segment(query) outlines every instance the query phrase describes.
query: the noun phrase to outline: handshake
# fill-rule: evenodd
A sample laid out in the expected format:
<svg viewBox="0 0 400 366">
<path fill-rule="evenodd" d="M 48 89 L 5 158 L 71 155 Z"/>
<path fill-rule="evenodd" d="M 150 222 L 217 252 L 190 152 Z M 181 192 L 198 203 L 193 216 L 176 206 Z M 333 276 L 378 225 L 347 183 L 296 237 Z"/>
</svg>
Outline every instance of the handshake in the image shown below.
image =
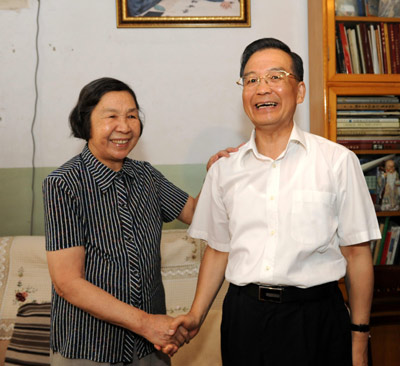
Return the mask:
<svg viewBox="0 0 400 366">
<path fill-rule="evenodd" d="M 167 315 L 159 315 L 149 314 L 144 318 L 143 331 L 142 335 L 154 345 L 156 349 L 172 357 L 184 343 L 189 343 L 192 338 L 197 334 L 204 319 L 195 316 L 192 312 L 174 318 Z"/>
</svg>

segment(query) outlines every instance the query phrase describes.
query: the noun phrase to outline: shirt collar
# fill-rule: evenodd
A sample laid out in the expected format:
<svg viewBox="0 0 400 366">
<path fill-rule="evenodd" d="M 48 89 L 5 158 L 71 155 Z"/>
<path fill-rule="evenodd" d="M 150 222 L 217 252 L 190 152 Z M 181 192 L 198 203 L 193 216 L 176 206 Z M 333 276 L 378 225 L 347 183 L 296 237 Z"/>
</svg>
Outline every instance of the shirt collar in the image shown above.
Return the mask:
<svg viewBox="0 0 400 366">
<path fill-rule="evenodd" d="M 92 153 L 86 144 L 81 154 L 82 159 L 84 163 L 92 175 L 99 187 L 102 191 L 106 191 L 113 183 L 114 179 L 123 174 L 127 174 L 129 176 L 133 178 L 135 174 L 133 167 L 126 163 L 125 159 L 122 169 L 118 172 L 114 171 L 99 161 Z"/>
<path fill-rule="evenodd" d="M 294 123 L 289 139 L 287 146 L 285 150 L 280 156 L 283 157 L 291 144 L 298 144 L 303 147 L 307 151 L 308 150 L 305 136 L 304 132 L 298 127 L 296 123 Z M 243 146 L 243 152 L 245 156 L 249 152 L 247 151 L 252 151 L 256 157 L 263 160 L 266 159 L 270 159 L 265 156 L 259 153 L 256 144 L 255 139 L 256 133 L 255 129 L 253 129 L 249 142 Z"/>
</svg>

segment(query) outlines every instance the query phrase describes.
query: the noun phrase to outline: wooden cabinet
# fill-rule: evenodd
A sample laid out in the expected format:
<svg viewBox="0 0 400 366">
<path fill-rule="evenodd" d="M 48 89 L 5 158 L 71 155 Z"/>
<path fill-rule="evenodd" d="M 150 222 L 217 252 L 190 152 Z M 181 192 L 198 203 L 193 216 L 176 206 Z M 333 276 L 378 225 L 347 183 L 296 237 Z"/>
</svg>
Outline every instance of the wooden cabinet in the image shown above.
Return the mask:
<svg viewBox="0 0 400 366">
<path fill-rule="evenodd" d="M 387 23 L 400 24 L 400 18 L 362 17 L 351 17 L 335 16 L 335 0 L 308 0 L 309 50 L 309 80 L 308 91 L 310 98 L 310 132 L 323 136 L 333 141 L 337 141 L 338 136 L 337 119 L 338 96 L 380 96 L 389 95 L 400 96 L 400 73 L 373 74 L 337 73 L 336 24 L 342 23 L 350 28 L 362 23 L 375 26 Z M 381 299 L 386 297 L 381 291 L 379 296 L 374 297 L 371 319 L 373 325 L 371 342 L 373 366 L 383 366 L 400 365 L 399 345 L 400 341 L 400 310 L 399 306 L 400 287 L 390 293 L 391 298 L 387 301 Z M 381 290 L 381 285 L 386 275 L 387 279 L 394 274 L 399 275 L 399 266 L 395 266 L 396 271 L 386 271 L 390 268 L 380 268 L 385 266 L 375 267 L 375 272 L 379 271 L 375 288 L 375 295 Z M 386 150 L 360 149 L 354 152 L 359 155 L 400 154 L 400 150 Z M 396 313 L 391 318 L 386 317 L 381 323 L 379 319 L 387 315 L 384 308 L 379 308 L 378 303 L 393 304 L 392 300 L 396 302 L 396 309 L 390 306 L 391 311 Z M 391 216 L 399 222 L 400 211 L 378 212 L 378 216 Z M 382 336 L 390 333 L 391 338 Z"/>
</svg>

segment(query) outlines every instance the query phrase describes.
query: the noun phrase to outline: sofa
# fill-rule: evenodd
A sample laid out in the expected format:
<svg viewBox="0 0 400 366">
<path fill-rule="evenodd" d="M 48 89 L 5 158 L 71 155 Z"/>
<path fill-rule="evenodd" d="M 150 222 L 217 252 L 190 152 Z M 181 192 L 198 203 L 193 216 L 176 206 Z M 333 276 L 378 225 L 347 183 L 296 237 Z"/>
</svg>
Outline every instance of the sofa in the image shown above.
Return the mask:
<svg viewBox="0 0 400 366">
<path fill-rule="evenodd" d="M 51 282 L 47 267 L 44 236 L 11 236 L 9 237 L 0 237 L 0 366 L 17 364 L 44 365 L 48 364 L 49 358 L 48 340 L 49 336 L 51 288 Z M 164 230 L 162 234 L 161 246 L 162 262 L 162 273 L 166 296 L 167 313 L 172 316 L 183 314 L 189 310 L 194 296 L 200 263 L 206 244 L 201 240 L 191 238 L 186 234 L 186 230 Z M 182 347 L 172 359 L 172 366 L 218 366 L 222 364 L 219 351 L 220 335 L 219 330 L 220 326 L 222 302 L 227 289 L 227 283 L 224 283 L 199 333 L 189 344 Z"/>
</svg>

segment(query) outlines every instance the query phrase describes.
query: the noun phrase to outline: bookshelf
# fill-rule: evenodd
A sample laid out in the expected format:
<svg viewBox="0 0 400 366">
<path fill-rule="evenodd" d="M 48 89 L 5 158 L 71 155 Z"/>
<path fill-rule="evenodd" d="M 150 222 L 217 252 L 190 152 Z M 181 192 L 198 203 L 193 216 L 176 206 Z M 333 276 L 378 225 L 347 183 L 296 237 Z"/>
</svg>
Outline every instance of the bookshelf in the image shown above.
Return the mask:
<svg viewBox="0 0 400 366">
<path fill-rule="evenodd" d="M 338 141 L 343 133 L 337 125 L 338 111 L 338 98 L 352 96 L 368 97 L 390 95 L 400 97 L 400 73 L 350 73 L 338 72 L 336 41 L 337 24 L 341 23 L 348 28 L 355 29 L 357 25 L 364 24 L 376 28 L 385 24 L 396 24 L 400 30 L 400 18 L 390 18 L 363 16 L 335 16 L 335 0 L 308 0 L 309 81 L 308 90 L 310 101 L 310 132 L 320 135 L 334 141 Z M 393 270 L 400 274 L 400 265 L 376 265 L 375 270 L 375 292 L 371 315 L 372 335 L 371 342 L 373 365 L 385 366 L 398 365 L 400 358 L 400 351 L 398 347 L 400 339 L 400 329 L 399 292 L 397 285 L 393 285 L 397 290 L 390 292 L 390 297 L 381 292 L 377 295 L 383 282 L 393 279 Z M 384 144 L 383 149 L 351 149 L 360 157 L 371 155 L 382 156 L 393 154 L 400 156 L 400 149 L 393 148 L 387 149 Z M 400 224 L 400 211 L 378 211 L 377 216 L 380 221 L 391 220 Z M 388 318 L 384 315 L 389 313 L 381 307 L 377 312 L 377 302 L 382 303 L 393 312 L 393 304 L 398 304 L 395 312 Z M 389 349 L 391 354 L 381 352 L 382 349 Z M 341 287 L 346 299 L 344 287 L 342 282 Z M 373 324 L 380 324 L 376 328 Z M 390 333 L 390 338 L 385 336 Z"/>
<path fill-rule="evenodd" d="M 353 26 L 360 23 L 373 24 L 391 23 L 400 25 L 400 18 L 365 17 L 355 17 L 335 16 L 335 0 L 308 0 L 309 24 L 309 62 L 310 78 L 309 82 L 310 108 L 310 131 L 334 141 L 338 141 L 338 128 L 337 124 L 338 112 L 338 98 L 351 96 L 367 97 L 391 95 L 400 97 L 400 74 L 350 74 L 337 72 L 336 45 L 336 24 L 341 23 Z M 393 154 L 400 155 L 400 148 L 398 149 L 362 149 L 352 150 L 358 155 L 383 155 Z M 397 219 L 400 215 L 400 211 L 379 211 L 376 216 L 383 217 L 392 216 Z M 400 107 L 395 110 L 400 113 Z M 400 135 L 400 127 L 397 137 Z"/>
</svg>

